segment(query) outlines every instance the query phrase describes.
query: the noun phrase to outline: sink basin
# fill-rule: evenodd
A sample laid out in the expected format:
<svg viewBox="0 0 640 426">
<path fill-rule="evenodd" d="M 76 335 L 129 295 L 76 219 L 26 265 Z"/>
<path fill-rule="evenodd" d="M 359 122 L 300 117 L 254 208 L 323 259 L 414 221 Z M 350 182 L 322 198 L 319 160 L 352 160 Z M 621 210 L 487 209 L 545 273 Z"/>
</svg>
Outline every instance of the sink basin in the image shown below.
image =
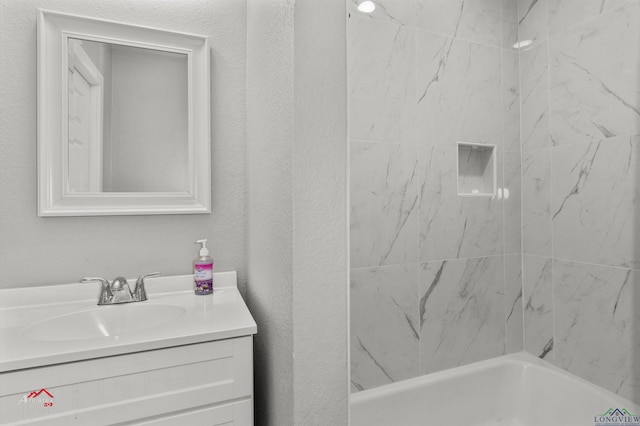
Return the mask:
<svg viewBox="0 0 640 426">
<path fill-rule="evenodd" d="M 103 306 L 92 309 L 59 316 L 46 319 L 24 328 L 21 333 L 24 338 L 40 341 L 72 341 L 104 338 L 117 336 L 163 325 L 176 319 L 185 314 L 185 309 L 179 306 L 167 305 L 151 305 L 142 302 Z"/>
</svg>

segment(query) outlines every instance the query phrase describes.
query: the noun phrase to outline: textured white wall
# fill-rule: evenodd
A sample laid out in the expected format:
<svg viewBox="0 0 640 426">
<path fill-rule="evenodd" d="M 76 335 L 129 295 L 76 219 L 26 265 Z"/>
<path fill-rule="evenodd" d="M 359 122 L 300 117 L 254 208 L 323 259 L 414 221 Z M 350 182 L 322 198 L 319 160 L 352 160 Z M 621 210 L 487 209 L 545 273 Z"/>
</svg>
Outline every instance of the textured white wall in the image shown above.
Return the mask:
<svg viewBox="0 0 640 426">
<path fill-rule="evenodd" d="M 255 413 L 256 425 L 293 425 L 293 316 L 292 237 L 293 215 L 292 171 L 293 127 L 293 2 L 280 0 L 247 0 L 247 159 L 249 184 L 248 213 L 248 305 L 258 324 L 258 333 L 255 339 L 256 366 L 255 373 Z"/>
<path fill-rule="evenodd" d="M 245 282 L 246 257 L 245 252 L 246 223 L 245 218 L 245 88 L 246 48 L 246 2 L 234 0 L 183 0 L 179 1 L 159 0 L 0 0 L 0 144 L 2 151 L 0 158 L 0 288 L 75 281 L 86 275 L 131 276 L 160 269 L 165 275 L 190 273 L 192 259 L 197 252 L 193 242 L 199 238 L 207 238 L 218 270 L 238 270 L 242 289 Z M 37 218 L 36 213 L 36 7 L 136 24 L 211 36 L 212 148 L 212 214 L 192 215 L 66 218 Z"/>
<path fill-rule="evenodd" d="M 248 4 L 235 0 L 198 1 L 105 0 L 0 0 L 0 162 L 0 288 L 71 281 L 88 274 L 111 276 L 161 269 L 166 274 L 189 273 L 195 238 L 208 237 L 219 270 L 238 269 L 242 283 L 248 267 L 248 303 L 259 325 L 256 341 L 256 425 L 347 425 L 347 308 L 346 133 L 344 47 L 345 39 L 344 0 L 298 2 L 295 6 L 293 0 L 249 0 Z M 212 119 L 213 211 L 211 215 L 65 218 L 36 218 L 36 7 L 164 28 L 211 35 L 212 52 Z M 245 200 L 250 200 L 248 221 L 245 217 Z M 245 123 L 247 144 L 245 164 Z"/>
<path fill-rule="evenodd" d="M 256 421 L 256 425 L 346 425 L 348 416 L 347 339 L 347 292 L 348 288 L 347 243 L 347 182 L 345 30 L 345 5 L 343 0 L 308 1 L 276 0 L 248 0 L 247 141 L 248 145 L 249 206 L 248 211 L 248 303 L 259 325 L 256 350 Z"/>
<path fill-rule="evenodd" d="M 293 239 L 293 266 L 294 370 L 294 425 L 326 425 L 339 426 L 348 424 L 348 279 L 348 182 L 346 51 L 346 13 L 344 0 L 298 0 L 295 7 L 294 34 L 294 70 L 295 116 L 293 160 L 293 214 L 294 218 Z"/>
</svg>

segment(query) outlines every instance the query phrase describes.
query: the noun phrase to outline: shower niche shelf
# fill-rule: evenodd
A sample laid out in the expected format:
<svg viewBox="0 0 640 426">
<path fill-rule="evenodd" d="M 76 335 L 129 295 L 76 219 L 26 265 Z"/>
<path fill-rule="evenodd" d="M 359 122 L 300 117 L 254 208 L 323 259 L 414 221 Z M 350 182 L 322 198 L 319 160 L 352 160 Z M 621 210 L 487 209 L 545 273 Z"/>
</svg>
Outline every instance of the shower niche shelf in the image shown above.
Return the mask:
<svg viewBox="0 0 640 426">
<path fill-rule="evenodd" d="M 460 196 L 496 196 L 496 145 L 464 142 L 457 142 L 457 194 Z"/>
</svg>

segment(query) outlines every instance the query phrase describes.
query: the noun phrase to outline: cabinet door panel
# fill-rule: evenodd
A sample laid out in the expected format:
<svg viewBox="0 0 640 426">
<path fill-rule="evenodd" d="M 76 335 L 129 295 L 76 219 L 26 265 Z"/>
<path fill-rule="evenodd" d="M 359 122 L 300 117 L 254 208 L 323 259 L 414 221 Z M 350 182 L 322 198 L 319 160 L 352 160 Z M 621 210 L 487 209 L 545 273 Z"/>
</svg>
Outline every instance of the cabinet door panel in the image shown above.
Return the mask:
<svg viewBox="0 0 640 426">
<path fill-rule="evenodd" d="M 132 424 L 136 426 L 174 426 L 178 424 L 187 424 L 191 426 L 252 426 L 252 404 L 250 400 L 246 400 L 220 406 L 209 407 L 192 411 L 149 420 Z"/>
</svg>

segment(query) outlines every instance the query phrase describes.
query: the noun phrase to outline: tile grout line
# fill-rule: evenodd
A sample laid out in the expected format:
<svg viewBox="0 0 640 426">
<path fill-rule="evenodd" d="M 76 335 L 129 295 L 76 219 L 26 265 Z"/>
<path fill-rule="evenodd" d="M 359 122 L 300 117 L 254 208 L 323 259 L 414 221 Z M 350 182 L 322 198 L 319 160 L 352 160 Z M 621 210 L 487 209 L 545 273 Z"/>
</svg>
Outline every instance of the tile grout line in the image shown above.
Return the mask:
<svg viewBox="0 0 640 426">
<path fill-rule="evenodd" d="M 420 183 L 421 179 L 422 169 L 420 163 L 418 129 L 418 107 L 417 103 L 418 89 L 418 33 L 414 30 L 414 87 L 412 104 L 415 109 L 414 129 L 413 130 L 415 139 L 414 143 L 417 162 L 417 179 L 416 183 L 417 187 L 417 213 L 418 217 L 417 234 L 417 242 L 416 247 L 418 260 L 420 258 L 421 222 L 421 210 L 422 192 Z M 423 374 L 422 347 L 422 329 L 420 313 L 420 287 L 422 271 L 418 263 L 417 274 L 417 281 L 416 285 L 417 303 L 416 309 L 418 321 L 418 377 Z M 413 14 L 417 22 L 417 0 L 413 0 Z"/>
<path fill-rule="evenodd" d="M 351 422 L 351 398 L 353 393 L 352 388 L 352 370 L 351 361 L 352 357 L 351 342 L 352 333 L 351 308 L 351 200 L 351 136 L 351 110 L 352 98 L 350 84 L 350 69 L 349 61 L 346 60 L 345 70 L 347 75 L 346 82 L 346 118 L 347 126 L 346 155 L 347 159 L 346 164 L 347 170 L 346 201 L 346 241 L 347 245 L 346 249 L 347 255 L 347 267 L 346 316 L 347 327 L 346 332 L 346 358 L 347 380 L 346 386 L 347 398 L 347 423 Z M 346 24 L 345 51 L 345 55 L 348 59 L 351 34 L 351 28 L 354 22 L 350 20 L 349 6 L 345 0 L 345 18 Z"/>
<path fill-rule="evenodd" d="M 553 34 L 551 34 L 549 22 L 548 21 L 547 30 L 548 39 L 555 38 L 577 29 L 578 27 L 582 26 L 586 26 L 591 24 L 606 15 L 611 14 L 619 10 L 624 9 L 628 7 L 634 3 L 631 1 L 627 0 L 622 2 L 620 5 L 612 7 L 576 23 Z"/>
<path fill-rule="evenodd" d="M 414 30 L 417 32 L 421 32 L 452 39 L 456 39 L 460 41 L 471 43 L 507 51 L 513 51 L 516 49 L 505 48 L 502 43 L 502 39 L 495 45 L 485 41 L 461 37 L 457 35 L 452 35 L 427 29 L 419 27 L 417 23 L 417 15 L 416 18 L 416 25 L 409 25 L 400 21 L 394 22 L 384 19 L 372 17 L 366 19 L 362 19 L 362 22 L 367 22 L 382 23 L 388 25 L 392 25 L 399 26 Z"/>
<path fill-rule="evenodd" d="M 548 2 L 546 2 L 546 23 L 547 47 L 546 51 L 547 61 L 547 112 L 548 118 L 547 123 L 548 129 L 549 159 L 549 215 L 551 223 L 551 272 L 550 270 L 551 278 L 552 320 L 552 340 L 551 361 L 556 366 L 555 357 L 557 349 L 556 344 L 556 303 L 555 299 L 556 289 L 556 285 L 554 271 L 555 256 L 554 243 L 554 227 L 552 214 L 553 208 L 553 153 L 554 145 L 551 133 L 551 76 L 551 40 L 550 31 L 549 8 Z"/>
<path fill-rule="evenodd" d="M 495 258 L 504 256 L 504 254 L 496 254 L 492 255 L 484 255 L 474 256 L 459 258 L 454 258 L 438 259 L 422 261 L 423 260 L 418 260 L 410 262 L 400 263 L 396 263 L 380 265 L 362 266 L 349 268 L 352 270 L 364 270 L 378 268 L 394 267 L 408 265 L 420 265 L 430 263 L 452 262 L 459 261 L 464 261 L 480 259 L 491 258 Z M 519 253 L 508 253 L 507 255 L 517 256 Z"/>
<path fill-rule="evenodd" d="M 501 71 L 500 75 L 501 81 L 501 124 L 502 148 L 502 183 L 501 185 L 503 193 L 502 206 L 502 251 L 503 263 L 502 267 L 503 283 L 503 317 L 504 341 L 502 351 L 503 354 L 508 353 L 509 341 L 509 336 L 507 322 L 507 281 L 506 275 L 507 262 L 505 253 L 506 243 L 506 203 L 504 196 L 506 176 L 505 172 L 506 164 L 506 151 L 505 128 L 506 124 L 505 101 L 505 58 L 504 51 L 500 50 L 500 62 Z M 504 19 L 503 14 L 504 11 L 501 3 L 500 12 L 500 34 L 501 46 L 504 39 L 503 28 Z"/>
<path fill-rule="evenodd" d="M 558 262 L 586 265 L 603 268 L 608 268 L 623 271 L 629 271 L 640 272 L 640 268 L 629 267 L 625 266 L 619 266 L 607 264 L 599 263 L 584 261 L 576 259 L 566 258 L 552 257 L 548 255 L 542 255 L 534 253 L 523 253 L 524 255 L 537 258 L 551 260 Z M 510 254 L 513 255 L 518 255 L 516 254 Z"/>
<path fill-rule="evenodd" d="M 551 147 L 557 149 L 573 147 L 578 147 L 595 143 L 602 143 L 606 144 L 611 143 L 621 143 L 626 142 L 631 137 L 638 136 L 634 133 L 625 133 L 610 137 L 594 138 L 591 140 L 586 140 L 577 142 L 563 143 Z M 550 147 L 543 147 L 541 148 L 535 148 L 526 150 L 526 154 L 530 154 L 539 153 Z"/>
<path fill-rule="evenodd" d="M 519 122 L 519 132 L 520 162 L 520 250 L 520 289 L 522 294 L 521 299 L 521 316 L 522 324 L 521 328 L 522 344 L 522 350 L 525 351 L 525 315 L 524 290 L 525 290 L 524 273 L 524 197 L 523 155 L 522 132 L 522 123 L 523 101 L 522 90 L 521 63 L 522 49 L 518 49 L 517 53 L 518 61 L 518 78 L 519 114 L 518 118 Z M 520 42 L 520 34 L 519 9 L 518 2 L 516 2 L 516 19 L 518 20 L 516 41 Z"/>
</svg>

